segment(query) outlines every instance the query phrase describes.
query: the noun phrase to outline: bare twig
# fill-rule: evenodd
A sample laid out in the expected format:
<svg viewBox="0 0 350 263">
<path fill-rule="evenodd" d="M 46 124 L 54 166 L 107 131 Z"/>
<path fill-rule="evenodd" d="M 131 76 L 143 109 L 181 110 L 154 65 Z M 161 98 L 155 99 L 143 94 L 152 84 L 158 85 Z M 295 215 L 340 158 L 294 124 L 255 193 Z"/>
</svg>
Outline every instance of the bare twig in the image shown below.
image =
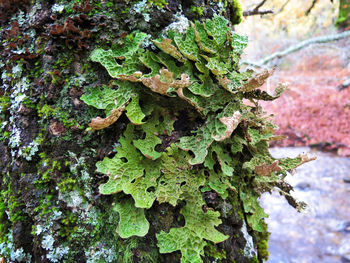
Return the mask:
<svg viewBox="0 0 350 263">
<path fill-rule="evenodd" d="M 247 10 L 249 11 L 245 11 L 243 12 L 243 16 L 261 15 L 272 13 L 273 13 L 273 10 Z"/>
<path fill-rule="evenodd" d="M 289 2 L 291 0 L 287 0 L 281 7 L 278 12 L 275 13 L 275 15 L 281 13 Z"/>
<path fill-rule="evenodd" d="M 305 14 L 307 17 L 311 11 L 314 7 L 318 1 L 319 0 L 313 0 L 311 5 L 307 11 L 306 10 Z"/>
<path fill-rule="evenodd" d="M 306 40 L 303 41 L 284 50 L 283 51 L 279 51 L 272 54 L 257 62 L 252 63 L 254 62 L 245 61 L 247 62 L 242 62 L 242 64 L 260 67 L 264 67 L 264 65 L 273 60 L 277 58 L 280 58 L 285 56 L 289 54 L 300 50 L 310 45 L 315 44 L 325 43 L 338 40 L 345 38 L 350 37 L 350 31 L 347 31 L 337 34 L 319 37 L 313 38 Z"/>
<path fill-rule="evenodd" d="M 313 0 L 311 5 L 307 11 L 306 10 L 305 14 L 307 17 L 309 15 L 311 11 L 315 6 L 319 0 Z M 333 0 L 331 0 L 329 1 L 333 3 Z"/>
<path fill-rule="evenodd" d="M 265 65 L 261 65 L 255 62 L 247 61 L 242 61 L 241 64 L 243 65 L 250 66 L 254 68 L 268 69 L 269 68 Z"/>
<path fill-rule="evenodd" d="M 264 0 L 260 2 L 254 9 L 245 11 L 243 12 L 243 16 L 261 15 L 272 13 L 273 13 L 273 10 L 259 10 L 261 6 L 262 7 L 264 5 L 267 0 Z"/>
<path fill-rule="evenodd" d="M 256 7 L 255 9 L 258 9 L 264 5 L 267 0 L 262 0 Z"/>
</svg>

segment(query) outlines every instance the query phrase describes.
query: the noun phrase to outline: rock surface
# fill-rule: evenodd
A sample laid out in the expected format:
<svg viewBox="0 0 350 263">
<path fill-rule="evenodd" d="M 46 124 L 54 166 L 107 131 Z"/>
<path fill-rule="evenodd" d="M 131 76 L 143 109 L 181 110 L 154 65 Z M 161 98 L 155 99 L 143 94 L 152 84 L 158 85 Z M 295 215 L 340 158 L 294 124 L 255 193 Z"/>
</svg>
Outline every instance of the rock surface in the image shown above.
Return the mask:
<svg viewBox="0 0 350 263">
<path fill-rule="evenodd" d="M 286 201 L 276 193 L 271 194 L 273 195 L 265 194 L 262 198 L 262 204 L 266 211 L 270 216 L 267 220 L 271 234 L 269 242 L 269 248 L 270 256 L 269 263 L 314 263 L 325 262 L 329 263 L 346 262 L 350 262 L 350 233 L 349 229 L 350 221 L 350 185 L 342 180 L 350 175 L 350 158 L 339 157 L 332 154 L 319 152 L 313 152 L 317 156 L 317 160 L 306 164 L 297 169 L 296 174 L 287 176 L 287 181 L 291 183 L 295 188 L 294 196 L 301 200 L 306 202 L 308 206 L 304 213 L 299 213 L 291 207 L 286 205 Z M 302 147 L 297 148 L 275 148 L 271 149 L 271 153 L 276 157 L 292 156 L 304 152 L 312 151 L 308 148 Z"/>
</svg>

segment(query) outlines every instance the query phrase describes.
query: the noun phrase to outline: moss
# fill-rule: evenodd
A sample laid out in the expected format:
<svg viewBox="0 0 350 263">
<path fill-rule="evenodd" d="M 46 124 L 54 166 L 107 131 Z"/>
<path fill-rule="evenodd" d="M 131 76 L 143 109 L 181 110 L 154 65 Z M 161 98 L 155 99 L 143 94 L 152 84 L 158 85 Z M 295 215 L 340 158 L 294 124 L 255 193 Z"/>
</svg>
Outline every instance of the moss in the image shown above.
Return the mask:
<svg viewBox="0 0 350 263">
<path fill-rule="evenodd" d="M 348 0 L 340 0 L 339 11 L 338 17 L 336 23 L 337 26 L 345 28 L 346 26 L 350 25 L 350 1 Z"/>
<path fill-rule="evenodd" d="M 17 189 L 14 189 L 13 183 L 11 179 L 9 174 L 6 174 L 8 175 L 2 177 L 1 189 L 2 189 L 0 193 L 2 201 L 3 201 L 6 206 L 8 214 L 8 219 L 12 226 L 13 225 L 18 222 L 27 220 L 26 214 L 24 213 L 23 209 L 24 205 L 23 201 L 21 197 L 20 198 L 21 194 Z"/>
<path fill-rule="evenodd" d="M 240 24 L 242 22 L 243 16 L 243 10 L 242 5 L 240 1 L 241 0 L 230 0 L 233 12 L 233 15 L 231 19 L 232 24 Z"/>
<path fill-rule="evenodd" d="M 65 174 L 64 178 L 65 177 L 66 177 L 65 179 L 61 179 L 57 184 L 59 191 L 63 192 L 67 192 L 71 191 L 76 190 L 76 185 L 77 183 L 75 179 L 71 178 L 70 179 L 70 174 Z"/>
<path fill-rule="evenodd" d="M 58 211 L 58 207 L 54 207 L 54 205 L 52 201 L 54 196 L 50 194 L 47 195 L 45 195 L 39 202 L 39 204 L 33 211 L 42 217 L 45 218 L 52 214 L 54 211 Z"/>
<path fill-rule="evenodd" d="M 191 5 L 191 11 L 199 16 L 203 16 L 202 15 L 204 11 L 204 7 L 198 7 L 193 5 L 192 7 Z"/>
<path fill-rule="evenodd" d="M 168 6 L 168 2 L 165 0 L 147 0 L 148 3 L 152 5 L 152 4 L 158 7 L 159 8 L 164 8 L 167 4 Z"/>
<path fill-rule="evenodd" d="M 7 208 L 3 195 L 4 194 L 0 194 L 0 243 L 6 242 L 7 240 L 6 234 L 8 233 L 9 226 L 10 224 L 8 220 L 6 212 Z"/>
<path fill-rule="evenodd" d="M 256 235 L 256 240 L 258 253 L 258 257 L 260 261 L 263 261 L 268 260 L 269 256 L 268 247 L 268 242 L 270 234 L 268 231 L 268 226 L 265 222 L 264 225 L 264 231 L 261 232 Z"/>
<path fill-rule="evenodd" d="M 260 260 L 256 257 L 254 257 L 250 259 L 249 262 L 250 263 L 259 263 L 262 261 L 258 261 Z"/>
<path fill-rule="evenodd" d="M 6 113 L 11 104 L 10 100 L 9 95 L 3 94 L 0 93 L 0 142 L 5 140 L 9 138 L 10 132 L 6 130 L 7 123 L 7 113 Z"/>
<path fill-rule="evenodd" d="M 216 246 L 209 242 L 206 248 L 205 253 L 206 257 L 208 257 L 215 260 L 215 262 L 219 263 L 225 261 L 221 261 L 226 259 L 226 252 L 225 250 L 221 250 L 216 247 Z"/>
</svg>

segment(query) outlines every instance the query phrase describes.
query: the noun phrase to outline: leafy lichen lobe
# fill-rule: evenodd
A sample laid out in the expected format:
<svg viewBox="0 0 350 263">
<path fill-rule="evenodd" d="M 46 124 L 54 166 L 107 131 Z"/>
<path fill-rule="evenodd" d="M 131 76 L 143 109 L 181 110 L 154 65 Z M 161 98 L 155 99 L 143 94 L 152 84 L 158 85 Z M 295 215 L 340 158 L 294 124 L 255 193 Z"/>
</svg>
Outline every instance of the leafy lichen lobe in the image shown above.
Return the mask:
<svg viewBox="0 0 350 263">
<path fill-rule="evenodd" d="M 209 21 L 192 23 L 184 35 L 170 30 L 167 37 L 152 41 L 160 50 L 150 51 L 142 48 L 142 42 L 146 37 L 145 33 L 137 32 L 126 37 L 122 45 L 108 50 L 95 49 L 90 56 L 92 61 L 100 63 L 116 81 L 114 86 L 90 89 L 81 99 L 86 103 L 96 108 L 105 110 L 106 117 L 92 120 L 89 126 L 95 130 L 97 119 L 102 125 L 97 128 L 106 128 L 117 120 L 125 111 L 129 122 L 120 140 L 113 158 L 108 157 L 97 163 L 97 171 L 108 176 L 108 181 L 100 186 L 100 193 L 107 195 L 121 193 L 127 195 L 115 206 L 120 215 L 118 233 L 124 238 L 134 235 L 143 236 L 147 234 L 147 225 L 143 214 L 156 203 L 167 203 L 175 207 L 180 206 L 184 222 L 184 226 L 171 228 L 168 232 L 160 231 L 156 236 L 160 253 L 182 252 L 181 262 L 202 262 L 205 246 L 225 241 L 230 237 L 216 229 L 222 222 L 220 212 L 208 206 L 202 195 L 208 193 L 217 193 L 223 200 L 238 193 L 239 202 L 243 204 L 245 216 L 249 229 L 256 233 L 266 232 L 264 220 L 267 215 L 259 205 L 258 198 L 262 192 L 270 191 L 275 187 L 280 187 L 282 192 L 290 199 L 289 189 L 283 189 L 283 176 L 287 170 L 292 169 L 302 162 L 301 158 L 277 160 L 268 153 L 268 141 L 273 138 L 272 133 L 274 126 L 266 119 L 258 106 L 247 106 L 243 101 L 246 97 L 258 105 L 258 100 L 268 100 L 276 98 L 258 89 L 270 74 L 265 72 L 254 75 L 250 71 L 240 72 L 238 60 L 247 44 L 247 38 L 230 31 L 227 19 L 216 15 Z M 183 117 L 197 125 L 178 125 Z M 134 213 L 132 225 L 136 227 L 132 229 L 124 221 Z M 161 147 L 165 141 L 170 141 L 166 147 Z M 291 165 L 281 165 L 287 162 Z M 178 107 L 185 104 L 185 108 Z"/>
</svg>

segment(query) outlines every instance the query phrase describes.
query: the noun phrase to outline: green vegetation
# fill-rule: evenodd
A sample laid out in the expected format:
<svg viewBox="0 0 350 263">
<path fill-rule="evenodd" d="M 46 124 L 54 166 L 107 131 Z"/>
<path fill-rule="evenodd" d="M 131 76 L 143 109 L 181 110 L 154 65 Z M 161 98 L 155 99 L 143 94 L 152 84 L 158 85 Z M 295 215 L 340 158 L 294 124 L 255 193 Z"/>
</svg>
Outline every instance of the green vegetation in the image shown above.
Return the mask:
<svg viewBox="0 0 350 263">
<path fill-rule="evenodd" d="M 283 187 L 282 180 L 285 171 L 305 161 L 305 157 L 277 160 L 271 157 L 267 150 L 269 140 L 275 139 L 272 134 L 274 127 L 265 116 L 258 105 L 258 99 L 271 100 L 280 95 L 280 90 L 273 96 L 257 89 L 271 73 L 267 72 L 256 74 L 238 69 L 240 57 L 247 44 L 247 38 L 231 32 L 231 25 L 240 21 L 241 11 L 238 1 L 218 1 L 202 6 L 175 6 L 163 0 L 123 1 L 61 1 L 45 5 L 28 1 L 28 13 L 19 10 L 5 23 L 0 35 L 4 48 L 0 50 L 1 85 L 5 88 L 0 91 L 0 149 L 2 153 L 0 165 L 0 256 L 9 261 L 90 262 L 166 262 L 170 259 L 177 262 L 201 262 L 205 258 L 223 262 L 241 257 L 254 262 L 266 258 L 268 233 L 264 219 L 266 215 L 257 200 L 261 193 L 278 186 Z M 289 196 L 289 187 L 280 189 L 281 193 Z M 242 103 L 245 99 L 251 101 L 253 106 Z M 230 17 L 232 21 L 227 21 L 223 16 Z"/>
<path fill-rule="evenodd" d="M 201 262 L 205 247 L 212 243 L 221 243 L 229 237 L 216 229 L 221 223 L 220 212 L 206 206 L 202 195 L 215 190 L 223 200 L 239 192 L 239 202 L 243 202 L 244 212 L 250 229 L 258 233 L 267 232 L 264 218 L 268 216 L 259 205 L 258 198 L 262 193 L 278 187 L 280 192 L 290 198 L 288 187 L 281 183 L 287 170 L 292 169 L 309 159 L 305 156 L 276 160 L 268 153 L 268 141 L 275 139 L 272 133 L 275 127 L 263 114 L 257 100 L 272 100 L 279 96 L 283 90 L 277 90 L 275 97 L 257 89 L 271 73 L 267 71 L 256 75 L 252 71 L 239 72 L 239 60 L 248 38 L 230 32 L 227 19 L 215 15 L 211 21 L 193 23 L 184 35 L 172 31 L 168 32 L 168 38 L 154 40 L 153 43 L 160 49 L 156 52 L 143 49 L 141 45 L 147 34 L 136 32 L 124 38 L 124 43 L 108 50 L 95 49 L 90 56 L 92 61 L 100 63 L 115 80 L 111 85 L 98 88 L 91 87 L 81 98 L 87 104 L 105 111 L 106 117 L 93 118 L 89 125 L 91 130 L 99 130 L 109 127 L 125 112 L 130 122 L 118 142 L 115 156 L 96 163 L 97 171 L 110 177 L 108 182 L 99 186 L 100 193 L 106 195 L 121 193 L 117 195 L 115 208 L 120 214 L 118 232 L 121 237 L 142 236 L 147 235 L 148 227 L 143 212 L 152 207 L 155 201 L 180 207 L 185 222 L 183 226 L 171 228 L 168 232 L 162 231 L 156 235 L 160 253 L 169 253 L 179 250 L 182 255 L 181 262 Z M 123 221 L 134 213 L 132 227 Z M 256 106 L 249 106 L 243 103 L 243 99 L 248 99 Z M 265 251 L 264 240 L 260 240 L 259 250 Z M 299 208 L 303 206 L 294 200 L 294 205 Z"/>
<path fill-rule="evenodd" d="M 232 20 L 233 25 L 234 24 L 240 24 L 243 18 L 243 10 L 241 2 L 238 0 L 231 0 L 231 4 L 234 11 L 234 16 Z"/>
<path fill-rule="evenodd" d="M 339 11 L 338 20 L 337 18 L 336 25 L 337 25 L 341 27 L 345 27 L 350 25 L 350 1 L 348 0 L 340 0 Z"/>
</svg>

